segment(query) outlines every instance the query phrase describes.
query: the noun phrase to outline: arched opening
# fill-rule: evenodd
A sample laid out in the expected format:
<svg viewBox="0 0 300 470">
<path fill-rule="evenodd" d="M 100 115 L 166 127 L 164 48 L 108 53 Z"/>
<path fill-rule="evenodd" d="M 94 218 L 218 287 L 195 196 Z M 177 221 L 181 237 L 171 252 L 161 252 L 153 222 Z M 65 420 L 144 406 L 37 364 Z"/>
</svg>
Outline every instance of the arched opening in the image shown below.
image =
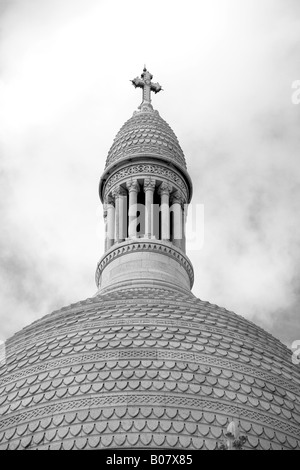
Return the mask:
<svg viewBox="0 0 300 470">
<path fill-rule="evenodd" d="M 157 188 L 156 188 L 154 192 L 153 203 L 152 213 L 153 217 L 152 219 L 153 229 L 153 234 L 155 238 L 160 240 L 161 238 L 161 220 L 160 203 L 161 199 L 159 193 L 158 195 Z"/>
<path fill-rule="evenodd" d="M 141 238 L 145 236 L 145 212 L 146 214 L 145 207 L 145 194 L 143 188 L 144 187 L 141 187 L 139 193 L 138 191 L 137 200 L 137 229 L 136 227 L 137 233 L 137 237 Z"/>
<path fill-rule="evenodd" d="M 170 240 L 173 244 L 174 240 L 174 211 L 170 211 Z"/>
</svg>

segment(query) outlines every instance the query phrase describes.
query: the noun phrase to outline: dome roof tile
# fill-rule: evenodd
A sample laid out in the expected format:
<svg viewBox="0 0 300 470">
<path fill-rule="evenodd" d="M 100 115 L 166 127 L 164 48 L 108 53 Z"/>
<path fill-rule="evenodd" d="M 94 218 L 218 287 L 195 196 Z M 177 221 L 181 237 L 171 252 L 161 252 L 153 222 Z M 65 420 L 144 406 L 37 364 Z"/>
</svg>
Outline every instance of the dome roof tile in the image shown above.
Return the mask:
<svg viewBox="0 0 300 470">
<path fill-rule="evenodd" d="M 49 442 L 53 441 L 55 439 L 57 432 L 56 428 L 51 430 L 47 430 L 45 433 L 45 440 Z M 22 439 L 22 446 L 24 446 L 23 441 Z"/>
<path fill-rule="evenodd" d="M 70 451 L 71 450 L 75 447 L 75 440 L 68 439 L 68 440 L 65 439 L 62 443 L 62 449 Z M 49 448 L 52 449 L 52 446 Z"/>
<path fill-rule="evenodd" d="M 216 449 L 217 445 L 217 443 L 215 439 L 206 439 L 204 442 L 205 448 L 210 451 L 212 451 Z"/>
<path fill-rule="evenodd" d="M 259 439 L 259 445 L 261 449 L 266 451 L 271 449 L 270 448 L 271 444 L 270 441 L 268 441 L 264 439 Z"/>
<path fill-rule="evenodd" d="M 35 445 L 39 445 L 43 442 L 45 437 L 45 433 L 44 432 L 40 432 L 35 434 L 34 433 L 33 440 Z M 62 438 L 66 436 L 64 434 L 63 436 L 59 429 L 58 433 L 60 438 Z"/>
</svg>

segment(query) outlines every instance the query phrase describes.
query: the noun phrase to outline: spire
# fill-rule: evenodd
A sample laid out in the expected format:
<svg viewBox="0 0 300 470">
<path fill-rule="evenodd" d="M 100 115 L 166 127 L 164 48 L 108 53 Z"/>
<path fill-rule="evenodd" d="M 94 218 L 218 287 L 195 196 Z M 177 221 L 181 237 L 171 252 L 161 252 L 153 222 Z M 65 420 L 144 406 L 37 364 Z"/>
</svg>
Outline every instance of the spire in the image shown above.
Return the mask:
<svg viewBox="0 0 300 470">
<path fill-rule="evenodd" d="M 162 90 L 161 84 L 157 83 L 152 83 L 151 81 L 153 77 L 153 75 L 146 69 L 146 65 L 144 65 L 143 73 L 141 74 L 141 78 L 137 77 L 132 80 L 131 81 L 135 88 L 139 87 L 143 89 L 143 93 L 142 102 L 140 106 L 139 105 L 139 109 L 142 109 L 145 105 L 148 109 L 150 107 L 152 110 L 153 108 L 151 104 L 151 92 L 152 90 L 155 94 Z"/>
</svg>

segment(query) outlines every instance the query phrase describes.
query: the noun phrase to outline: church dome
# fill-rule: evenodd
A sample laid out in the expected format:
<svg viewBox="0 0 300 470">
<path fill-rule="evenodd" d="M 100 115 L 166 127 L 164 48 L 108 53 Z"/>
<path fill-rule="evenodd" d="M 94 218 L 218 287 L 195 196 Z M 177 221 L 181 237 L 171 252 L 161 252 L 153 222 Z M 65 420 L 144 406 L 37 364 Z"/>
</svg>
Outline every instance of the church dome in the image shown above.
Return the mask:
<svg viewBox="0 0 300 470">
<path fill-rule="evenodd" d="M 116 136 L 107 156 L 106 164 L 106 168 L 124 159 L 139 157 L 144 155 L 169 161 L 182 168 L 186 169 L 186 164 L 184 155 L 177 138 L 173 131 L 166 121 L 161 118 L 158 112 L 148 108 L 144 108 L 145 110 L 136 111 L 132 117 L 124 124 Z"/>
<path fill-rule="evenodd" d="M 192 186 L 186 167 L 183 153 L 175 135 L 151 104 L 151 92 L 158 92 L 163 88 L 152 80 L 153 76 L 144 68 L 142 75 L 131 82 L 143 90 L 143 102 L 130 120 L 124 124 L 110 149 L 99 193 L 104 208 L 105 246 L 96 271 L 97 294 L 93 297 L 61 309 L 33 323 L 6 341 L 4 361 L 0 354 L 0 449 L 185 449 L 189 451 L 221 448 L 270 449 L 300 449 L 300 370 L 293 364 L 291 351 L 259 327 L 232 312 L 196 298 L 191 292 L 194 281 L 194 270 L 186 252 L 186 225 L 187 207 L 191 200 Z"/>
<path fill-rule="evenodd" d="M 152 288 L 132 288 L 99 295 L 54 312 L 14 335 L 7 343 L 7 361 L 0 369 L 0 449 L 115 449 L 128 448 L 205 450 L 215 449 L 224 438 L 229 422 L 235 419 L 241 434 L 247 437 L 244 449 L 300 449 L 300 372 L 292 364 L 290 351 L 270 334 L 234 313 L 196 298 L 191 294 Z"/>
</svg>

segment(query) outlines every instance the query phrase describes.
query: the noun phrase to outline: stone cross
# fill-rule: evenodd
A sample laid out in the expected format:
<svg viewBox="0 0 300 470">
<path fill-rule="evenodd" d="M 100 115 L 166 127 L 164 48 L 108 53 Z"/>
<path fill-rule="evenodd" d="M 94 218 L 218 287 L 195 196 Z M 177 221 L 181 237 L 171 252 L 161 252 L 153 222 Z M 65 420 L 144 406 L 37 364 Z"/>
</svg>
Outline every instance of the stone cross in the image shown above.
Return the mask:
<svg viewBox="0 0 300 470">
<path fill-rule="evenodd" d="M 151 90 L 155 93 L 157 93 L 163 89 L 159 83 L 152 83 L 151 81 L 153 77 L 153 75 L 148 71 L 147 70 L 145 65 L 144 67 L 142 75 L 141 73 L 141 78 L 137 77 L 131 81 L 135 88 L 139 87 L 143 89 L 143 100 L 141 106 L 145 104 L 150 105 L 151 103 Z"/>
</svg>

